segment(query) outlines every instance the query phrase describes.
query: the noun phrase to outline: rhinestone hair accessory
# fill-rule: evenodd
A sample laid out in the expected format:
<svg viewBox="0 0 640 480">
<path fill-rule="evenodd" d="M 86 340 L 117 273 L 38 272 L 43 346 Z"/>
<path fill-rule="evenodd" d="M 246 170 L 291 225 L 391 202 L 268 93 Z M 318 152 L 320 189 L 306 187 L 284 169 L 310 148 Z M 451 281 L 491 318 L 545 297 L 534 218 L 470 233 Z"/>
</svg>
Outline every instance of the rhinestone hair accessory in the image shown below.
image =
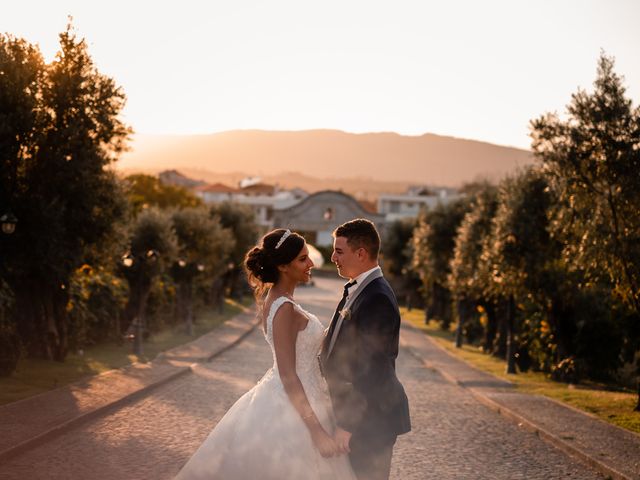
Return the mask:
<svg viewBox="0 0 640 480">
<path fill-rule="evenodd" d="M 288 228 L 282 235 L 275 247 L 275 249 L 278 249 L 291 234 L 291 232 Z"/>
</svg>

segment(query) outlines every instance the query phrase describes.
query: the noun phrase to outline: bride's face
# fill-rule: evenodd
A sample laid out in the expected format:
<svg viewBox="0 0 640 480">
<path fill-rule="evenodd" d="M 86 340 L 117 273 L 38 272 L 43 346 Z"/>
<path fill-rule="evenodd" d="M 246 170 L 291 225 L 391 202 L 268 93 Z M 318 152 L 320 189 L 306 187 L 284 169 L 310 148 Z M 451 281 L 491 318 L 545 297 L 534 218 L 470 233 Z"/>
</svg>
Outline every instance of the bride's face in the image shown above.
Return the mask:
<svg viewBox="0 0 640 480">
<path fill-rule="evenodd" d="M 311 269 L 315 266 L 309 255 L 309 251 L 307 245 L 305 244 L 302 249 L 293 261 L 281 268 L 281 274 L 285 275 L 292 281 L 299 283 L 305 283 L 310 281 L 311 275 Z"/>
</svg>

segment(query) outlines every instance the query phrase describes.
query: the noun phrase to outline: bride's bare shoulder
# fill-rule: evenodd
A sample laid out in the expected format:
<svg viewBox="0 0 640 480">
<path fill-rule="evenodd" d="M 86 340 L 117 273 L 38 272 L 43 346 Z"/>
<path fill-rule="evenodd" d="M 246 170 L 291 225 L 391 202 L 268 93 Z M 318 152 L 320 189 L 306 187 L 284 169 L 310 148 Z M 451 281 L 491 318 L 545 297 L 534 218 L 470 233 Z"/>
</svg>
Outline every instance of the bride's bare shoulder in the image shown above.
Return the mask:
<svg viewBox="0 0 640 480">
<path fill-rule="evenodd" d="M 302 330 L 307 326 L 308 319 L 295 302 L 288 298 L 287 300 L 283 301 L 273 316 L 273 320 L 274 325 L 278 324 L 282 326 L 288 325 L 288 326 L 297 330 Z"/>
</svg>

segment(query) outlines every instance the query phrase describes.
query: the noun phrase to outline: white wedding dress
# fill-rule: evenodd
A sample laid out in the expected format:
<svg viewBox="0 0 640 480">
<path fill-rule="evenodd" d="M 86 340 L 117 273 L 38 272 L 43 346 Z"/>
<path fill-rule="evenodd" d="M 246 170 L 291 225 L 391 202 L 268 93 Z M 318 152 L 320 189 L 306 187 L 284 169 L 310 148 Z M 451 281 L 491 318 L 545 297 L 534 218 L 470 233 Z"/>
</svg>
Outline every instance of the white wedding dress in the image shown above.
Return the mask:
<svg viewBox="0 0 640 480">
<path fill-rule="evenodd" d="M 335 423 L 326 384 L 320 373 L 317 356 L 325 329 L 317 317 L 303 309 L 289 298 L 279 297 L 272 304 L 266 320 L 266 339 L 272 350 L 274 361 L 273 366 L 256 385 L 233 405 L 175 478 L 181 480 L 219 479 L 230 480 L 356 480 L 346 455 L 324 459 L 313 444 L 308 430 L 300 416 L 291 403 L 280 380 L 273 341 L 273 320 L 278 309 L 286 302 L 291 302 L 297 310 L 309 319 L 304 330 L 298 332 L 296 344 L 296 370 L 312 408 L 322 425 L 329 434 L 333 433 Z"/>
</svg>

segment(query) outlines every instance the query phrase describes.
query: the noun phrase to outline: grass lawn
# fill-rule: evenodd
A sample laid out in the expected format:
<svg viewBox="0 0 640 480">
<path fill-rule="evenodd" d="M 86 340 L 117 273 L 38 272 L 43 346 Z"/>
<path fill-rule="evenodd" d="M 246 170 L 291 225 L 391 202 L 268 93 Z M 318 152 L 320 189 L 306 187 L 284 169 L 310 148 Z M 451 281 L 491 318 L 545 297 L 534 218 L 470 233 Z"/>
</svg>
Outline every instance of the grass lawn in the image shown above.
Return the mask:
<svg viewBox="0 0 640 480">
<path fill-rule="evenodd" d="M 552 381 L 547 374 L 539 372 L 531 372 L 512 374 L 507 374 L 505 361 L 483 353 L 478 347 L 464 344 L 460 350 L 454 346 L 454 333 L 450 331 L 443 331 L 437 323 L 432 321 L 426 326 L 424 322 L 424 312 L 419 310 L 408 312 L 405 308 L 401 308 L 402 318 L 423 331 L 449 352 L 478 368 L 499 377 L 513 382 L 518 390 L 522 392 L 544 395 L 595 415 L 603 420 L 636 433 L 640 435 L 640 412 L 632 411 L 637 402 L 637 393 L 630 391 L 619 391 L 605 385 L 594 383 L 587 383 L 575 385 Z"/>
<path fill-rule="evenodd" d="M 120 345 L 110 342 L 86 348 L 82 353 L 70 353 L 64 363 L 37 359 L 21 359 L 16 370 L 10 377 L 0 377 L 0 405 L 2 405 L 32 396 L 73 382 L 85 377 L 97 374 L 137 362 L 147 362 L 153 360 L 159 353 L 191 341 L 213 329 L 242 310 L 242 305 L 226 298 L 223 312 L 219 313 L 210 309 L 203 309 L 197 312 L 194 328 L 195 335 L 192 337 L 186 334 L 184 326 L 180 325 L 168 328 L 151 335 L 143 344 L 143 356 L 138 357 L 132 353 L 132 344 L 126 341 Z"/>
</svg>

